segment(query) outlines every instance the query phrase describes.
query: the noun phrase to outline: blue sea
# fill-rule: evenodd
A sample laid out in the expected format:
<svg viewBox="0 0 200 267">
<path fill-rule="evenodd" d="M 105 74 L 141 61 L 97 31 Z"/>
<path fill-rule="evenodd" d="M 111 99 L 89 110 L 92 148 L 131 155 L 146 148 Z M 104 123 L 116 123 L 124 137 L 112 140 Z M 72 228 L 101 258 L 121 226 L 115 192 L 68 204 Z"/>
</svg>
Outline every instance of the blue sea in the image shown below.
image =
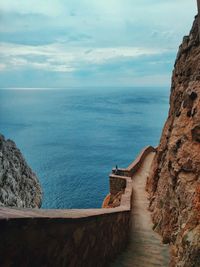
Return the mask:
<svg viewBox="0 0 200 267">
<path fill-rule="evenodd" d="M 156 146 L 159 142 L 162 129 L 168 113 L 169 92 L 168 88 L 92 88 L 88 89 L 82 88 L 74 88 L 70 89 L 0 89 L 0 132 L 7 138 L 14 140 L 29 164 L 39 178 L 43 191 L 43 208 L 100 208 L 104 198 L 109 191 L 109 174 L 114 166 L 125 167 L 131 163 L 144 146 L 151 145 Z"/>
</svg>

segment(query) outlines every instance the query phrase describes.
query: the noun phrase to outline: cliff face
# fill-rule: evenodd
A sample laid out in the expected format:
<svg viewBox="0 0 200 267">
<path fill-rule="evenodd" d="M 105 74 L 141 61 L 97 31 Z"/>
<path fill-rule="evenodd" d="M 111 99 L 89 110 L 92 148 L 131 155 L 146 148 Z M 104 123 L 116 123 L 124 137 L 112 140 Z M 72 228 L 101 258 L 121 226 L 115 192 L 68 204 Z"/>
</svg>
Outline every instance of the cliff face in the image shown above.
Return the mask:
<svg viewBox="0 0 200 267">
<path fill-rule="evenodd" d="M 150 207 L 154 224 L 155 230 L 161 234 L 165 243 L 170 243 L 171 251 L 171 266 L 182 267 L 200 267 L 200 48 L 197 17 L 196 17 L 189 36 L 184 37 L 183 42 L 179 49 L 173 73 L 171 90 L 169 115 L 164 127 L 157 154 L 153 162 L 150 176 L 147 182 L 147 189 L 150 195 Z"/>
<path fill-rule="evenodd" d="M 40 207 L 41 205 L 42 196 L 41 189 L 39 184 L 38 179 L 27 164 L 23 157 L 21 153 L 17 148 L 14 142 L 10 140 L 6 140 L 0 133 L 0 206 L 35 208 Z"/>
</svg>

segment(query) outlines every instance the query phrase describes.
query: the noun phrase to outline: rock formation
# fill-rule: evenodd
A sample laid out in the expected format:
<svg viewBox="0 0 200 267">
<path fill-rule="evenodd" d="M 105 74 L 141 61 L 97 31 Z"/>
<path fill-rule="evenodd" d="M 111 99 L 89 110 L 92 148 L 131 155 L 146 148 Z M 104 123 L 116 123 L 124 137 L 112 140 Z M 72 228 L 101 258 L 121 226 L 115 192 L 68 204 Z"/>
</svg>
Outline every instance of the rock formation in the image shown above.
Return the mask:
<svg viewBox="0 0 200 267">
<path fill-rule="evenodd" d="M 33 208 L 37 208 L 41 206 L 42 194 L 38 179 L 27 164 L 20 151 L 16 146 L 14 142 L 10 140 L 5 140 L 4 136 L 0 135 L 0 206 L 14 207 Z"/>
<path fill-rule="evenodd" d="M 151 174 L 147 182 L 147 188 L 150 198 L 150 207 L 154 224 L 154 229 L 162 235 L 164 243 L 169 243 L 171 250 L 171 262 L 170 266 L 177 267 L 200 267 L 200 48 L 198 26 L 198 19 L 196 17 L 189 36 L 184 37 L 177 56 L 173 73 L 170 100 L 170 108 L 167 121 L 164 127 L 157 153 L 152 165 Z"/>
<path fill-rule="evenodd" d="M 114 208 L 120 206 L 122 196 L 124 193 L 124 191 L 120 191 L 114 195 L 112 194 L 107 195 L 105 199 L 104 200 L 103 205 L 102 203 L 102 208 Z"/>
</svg>

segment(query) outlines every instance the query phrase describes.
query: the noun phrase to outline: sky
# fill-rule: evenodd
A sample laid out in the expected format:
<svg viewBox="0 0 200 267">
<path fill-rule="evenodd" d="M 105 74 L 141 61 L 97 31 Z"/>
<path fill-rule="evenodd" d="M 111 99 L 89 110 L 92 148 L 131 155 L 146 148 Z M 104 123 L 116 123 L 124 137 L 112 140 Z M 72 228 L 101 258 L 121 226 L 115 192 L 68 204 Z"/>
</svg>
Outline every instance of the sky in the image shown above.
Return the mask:
<svg viewBox="0 0 200 267">
<path fill-rule="evenodd" d="M 173 66 L 177 51 L 184 35 L 189 33 L 196 11 L 196 0 L 63 0 L 0 0 L 0 88 L 59 88 L 82 87 L 103 87 L 147 86 L 164 87 L 170 85 Z"/>
</svg>

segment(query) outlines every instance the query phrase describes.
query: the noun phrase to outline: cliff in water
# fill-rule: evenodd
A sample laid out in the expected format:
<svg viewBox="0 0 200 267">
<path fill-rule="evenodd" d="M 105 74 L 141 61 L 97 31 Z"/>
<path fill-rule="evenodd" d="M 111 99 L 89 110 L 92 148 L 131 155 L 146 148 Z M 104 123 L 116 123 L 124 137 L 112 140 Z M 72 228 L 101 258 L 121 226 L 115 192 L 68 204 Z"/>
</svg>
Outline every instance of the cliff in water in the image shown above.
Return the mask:
<svg viewBox="0 0 200 267">
<path fill-rule="evenodd" d="M 147 182 L 147 188 L 150 198 L 150 207 L 154 224 L 154 229 L 162 235 L 164 243 L 169 243 L 171 250 L 171 262 L 170 266 L 179 267 L 200 267 L 200 47 L 198 27 L 198 18 L 196 17 L 189 35 L 184 37 L 178 52 L 173 72 L 170 101 L 170 108 L 167 120 L 164 127 L 157 153 L 154 159 L 150 176 Z"/>
<path fill-rule="evenodd" d="M 14 207 L 33 208 L 37 208 L 41 206 L 42 196 L 42 192 L 39 183 L 38 179 L 31 169 L 27 164 L 20 151 L 16 146 L 14 142 L 10 140 L 5 140 L 4 136 L 0 134 L 0 206 Z"/>
</svg>

